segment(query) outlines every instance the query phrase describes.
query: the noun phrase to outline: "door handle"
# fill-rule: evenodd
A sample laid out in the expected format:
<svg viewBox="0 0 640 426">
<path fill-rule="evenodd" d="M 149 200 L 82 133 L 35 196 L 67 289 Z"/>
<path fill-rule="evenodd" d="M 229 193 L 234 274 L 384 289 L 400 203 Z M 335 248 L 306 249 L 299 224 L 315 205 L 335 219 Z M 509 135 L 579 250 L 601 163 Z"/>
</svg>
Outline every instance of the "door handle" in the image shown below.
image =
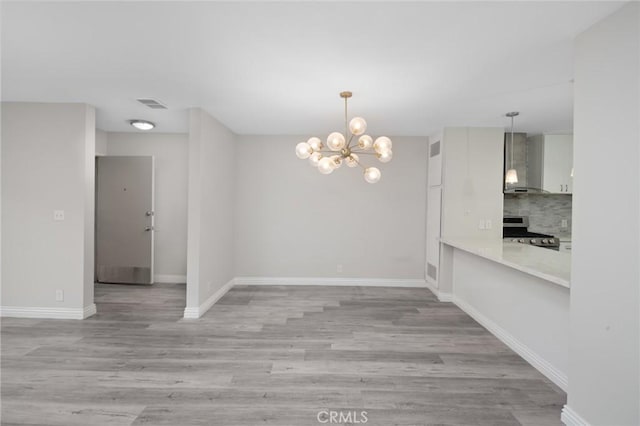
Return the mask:
<svg viewBox="0 0 640 426">
<path fill-rule="evenodd" d="M 154 211 L 146 211 L 145 215 L 148 216 L 154 216 Z"/>
<path fill-rule="evenodd" d="M 146 226 L 144 230 L 147 232 L 155 230 L 154 229 L 154 227 L 152 226 L 148 226 L 147 228 Z"/>
</svg>

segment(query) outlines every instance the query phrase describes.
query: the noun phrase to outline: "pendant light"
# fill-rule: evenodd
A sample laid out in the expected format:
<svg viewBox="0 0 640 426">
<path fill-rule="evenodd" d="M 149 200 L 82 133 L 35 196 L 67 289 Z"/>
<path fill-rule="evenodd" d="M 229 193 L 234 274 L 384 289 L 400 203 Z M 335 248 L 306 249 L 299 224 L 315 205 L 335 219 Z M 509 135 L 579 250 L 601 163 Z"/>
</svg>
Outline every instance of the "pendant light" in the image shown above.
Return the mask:
<svg viewBox="0 0 640 426">
<path fill-rule="evenodd" d="M 507 171 L 505 177 L 505 184 L 514 184 L 518 183 L 518 178 L 516 169 L 514 167 L 513 155 L 514 145 L 514 117 L 519 115 L 519 112 L 509 112 L 505 115 L 511 119 L 511 136 L 510 159 L 510 167 Z"/>
</svg>

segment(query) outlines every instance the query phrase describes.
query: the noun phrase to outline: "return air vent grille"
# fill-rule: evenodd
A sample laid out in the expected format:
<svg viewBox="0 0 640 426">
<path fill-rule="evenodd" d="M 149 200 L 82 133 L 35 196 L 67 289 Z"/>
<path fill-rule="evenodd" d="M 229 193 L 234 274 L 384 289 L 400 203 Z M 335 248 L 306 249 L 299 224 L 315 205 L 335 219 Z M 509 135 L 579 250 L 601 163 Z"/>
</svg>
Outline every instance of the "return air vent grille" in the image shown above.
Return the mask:
<svg viewBox="0 0 640 426">
<path fill-rule="evenodd" d="M 440 154 L 440 141 L 438 141 L 430 145 L 430 157 L 434 157 Z"/>
<path fill-rule="evenodd" d="M 137 101 L 148 107 L 152 109 L 167 109 L 167 106 L 163 104 L 157 100 L 149 98 L 140 98 L 142 99 L 137 99 Z"/>
<path fill-rule="evenodd" d="M 437 280 L 437 267 L 434 265 L 430 263 L 427 263 L 427 275 L 434 280 Z"/>
</svg>

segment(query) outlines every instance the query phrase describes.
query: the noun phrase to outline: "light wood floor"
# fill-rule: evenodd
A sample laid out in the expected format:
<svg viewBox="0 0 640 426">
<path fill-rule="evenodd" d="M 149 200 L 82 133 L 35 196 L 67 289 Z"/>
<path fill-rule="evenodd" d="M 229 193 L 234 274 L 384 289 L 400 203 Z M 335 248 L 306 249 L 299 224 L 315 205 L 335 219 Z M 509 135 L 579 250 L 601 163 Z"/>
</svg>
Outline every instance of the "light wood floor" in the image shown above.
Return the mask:
<svg viewBox="0 0 640 426">
<path fill-rule="evenodd" d="M 566 395 L 453 304 L 438 302 L 428 290 L 363 287 L 271 287 L 243 286 L 233 288 L 200 320 L 182 320 L 185 295 L 184 285 L 157 284 L 153 286 L 96 285 L 97 315 L 85 321 L 8 319 L 2 320 L 2 425 L 227 425 L 318 425 L 318 411 L 367 412 L 368 425 L 560 425 L 560 411 Z"/>
</svg>

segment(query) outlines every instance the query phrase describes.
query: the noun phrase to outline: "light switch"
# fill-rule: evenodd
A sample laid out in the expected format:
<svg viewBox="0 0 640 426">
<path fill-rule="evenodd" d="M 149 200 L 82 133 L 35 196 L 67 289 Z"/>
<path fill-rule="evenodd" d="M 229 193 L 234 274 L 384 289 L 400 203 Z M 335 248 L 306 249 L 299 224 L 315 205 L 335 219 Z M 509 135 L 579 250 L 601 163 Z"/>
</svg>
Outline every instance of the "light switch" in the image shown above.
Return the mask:
<svg viewBox="0 0 640 426">
<path fill-rule="evenodd" d="M 61 289 L 57 289 L 55 293 L 55 295 L 56 301 L 60 302 L 64 301 L 64 291 Z"/>
<path fill-rule="evenodd" d="M 65 217 L 64 212 L 64 210 L 54 210 L 53 215 L 54 221 L 64 221 Z"/>
<path fill-rule="evenodd" d="M 479 223 L 478 229 L 482 230 L 486 229 L 486 224 L 484 220 L 480 220 Z"/>
<path fill-rule="evenodd" d="M 568 227 L 568 223 L 567 219 L 562 219 L 561 222 L 561 226 L 562 228 L 566 228 Z"/>
<path fill-rule="evenodd" d="M 486 221 L 486 229 L 492 229 L 492 221 L 488 219 Z"/>
</svg>

